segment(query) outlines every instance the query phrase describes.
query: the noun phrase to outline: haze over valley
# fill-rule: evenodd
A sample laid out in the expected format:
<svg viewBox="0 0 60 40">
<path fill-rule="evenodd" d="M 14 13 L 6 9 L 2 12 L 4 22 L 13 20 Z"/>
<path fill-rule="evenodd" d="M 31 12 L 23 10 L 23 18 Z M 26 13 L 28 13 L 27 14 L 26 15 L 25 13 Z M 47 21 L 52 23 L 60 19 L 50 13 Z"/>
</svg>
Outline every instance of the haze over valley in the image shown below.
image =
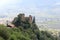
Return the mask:
<svg viewBox="0 0 60 40">
<path fill-rule="evenodd" d="M 39 27 L 40 28 L 49 28 L 56 29 L 60 29 L 60 18 L 53 18 L 41 17 L 36 17 L 36 23 Z M 0 16 L 0 24 L 6 24 L 6 22 L 7 20 L 11 22 L 14 18 L 15 17 L 10 17 L 6 15 L 2 16 Z"/>
</svg>

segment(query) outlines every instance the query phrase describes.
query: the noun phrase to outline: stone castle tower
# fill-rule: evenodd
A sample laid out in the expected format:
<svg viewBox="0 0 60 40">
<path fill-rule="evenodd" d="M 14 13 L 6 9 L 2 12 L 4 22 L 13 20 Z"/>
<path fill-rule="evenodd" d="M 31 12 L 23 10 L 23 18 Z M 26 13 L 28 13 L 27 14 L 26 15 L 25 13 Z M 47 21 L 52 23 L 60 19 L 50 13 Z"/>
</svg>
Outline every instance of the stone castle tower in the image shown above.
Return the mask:
<svg viewBox="0 0 60 40">
<path fill-rule="evenodd" d="M 29 15 L 29 23 L 32 23 L 32 17 L 33 16 Z"/>
</svg>

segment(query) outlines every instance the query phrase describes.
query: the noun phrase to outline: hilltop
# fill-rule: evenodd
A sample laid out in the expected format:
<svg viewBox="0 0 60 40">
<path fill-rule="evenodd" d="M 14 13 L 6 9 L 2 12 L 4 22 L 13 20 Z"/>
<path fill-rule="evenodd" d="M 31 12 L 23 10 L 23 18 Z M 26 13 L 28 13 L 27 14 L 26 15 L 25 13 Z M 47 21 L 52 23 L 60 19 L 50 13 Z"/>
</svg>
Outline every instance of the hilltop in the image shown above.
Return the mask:
<svg viewBox="0 0 60 40">
<path fill-rule="evenodd" d="M 56 40 L 56 37 L 52 36 L 50 32 L 44 31 L 40 31 L 37 25 L 36 26 L 35 17 L 32 17 L 32 15 L 30 15 L 27 17 L 26 18 L 25 14 L 19 14 L 18 16 L 14 18 L 14 19 L 11 23 L 13 26 L 14 24 L 14 27 L 10 25 L 9 24 L 7 20 L 7 25 L 6 26 L 2 25 L 0 25 L 0 40 Z"/>
</svg>

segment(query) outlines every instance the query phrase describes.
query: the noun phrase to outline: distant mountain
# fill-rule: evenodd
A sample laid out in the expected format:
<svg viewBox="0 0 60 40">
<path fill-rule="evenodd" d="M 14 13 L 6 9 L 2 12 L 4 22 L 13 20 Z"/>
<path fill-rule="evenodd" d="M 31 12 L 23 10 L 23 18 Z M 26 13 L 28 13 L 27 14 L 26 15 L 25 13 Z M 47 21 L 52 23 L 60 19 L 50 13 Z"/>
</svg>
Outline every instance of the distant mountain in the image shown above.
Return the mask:
<svg viewBox="0 0 60 40">
<path fill-rule="evenodd" d="M 6 15 L 0 15 L 0 18 L 5 18 L 9 16 Z"/>
<path fill-rule="evenodd" d="M 48 18 L 44 17 L 37 17 L 36 20 L 37 22 L 41 22 L 52 21 L 60 21 L 60 18 L 50 18 L 46 17 Z"/>
</svg>

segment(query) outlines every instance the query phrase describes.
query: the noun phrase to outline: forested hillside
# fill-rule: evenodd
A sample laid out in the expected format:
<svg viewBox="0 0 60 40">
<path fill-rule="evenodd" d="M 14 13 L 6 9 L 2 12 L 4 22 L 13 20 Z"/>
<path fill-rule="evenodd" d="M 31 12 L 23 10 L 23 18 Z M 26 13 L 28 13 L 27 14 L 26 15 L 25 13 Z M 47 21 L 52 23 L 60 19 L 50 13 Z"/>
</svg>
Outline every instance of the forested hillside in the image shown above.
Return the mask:
<svg viewBox="0 0 60 40">
<path fill-rule="evenodd" d="M 0 26 L 0 40 L 56 40 L 56 38 L 51 35 L 52 34 L 46 31 L 40 31 L 35 22 L 35 17 L 33 17 L 32 21 L 30 17 L 32 16 L 28 17 L 30 18 L 26 17 L 25 17 L 24 21 L 19 13 L 19 15 L 17 17 L 16 16 L 12 22 L 13 25 L 14 23 L 15 27 L 13 28 L 7 26 L 1 25 Z M 24 18 L 24 17 L 23 16 L 23 18 Z"/>
</svg>

